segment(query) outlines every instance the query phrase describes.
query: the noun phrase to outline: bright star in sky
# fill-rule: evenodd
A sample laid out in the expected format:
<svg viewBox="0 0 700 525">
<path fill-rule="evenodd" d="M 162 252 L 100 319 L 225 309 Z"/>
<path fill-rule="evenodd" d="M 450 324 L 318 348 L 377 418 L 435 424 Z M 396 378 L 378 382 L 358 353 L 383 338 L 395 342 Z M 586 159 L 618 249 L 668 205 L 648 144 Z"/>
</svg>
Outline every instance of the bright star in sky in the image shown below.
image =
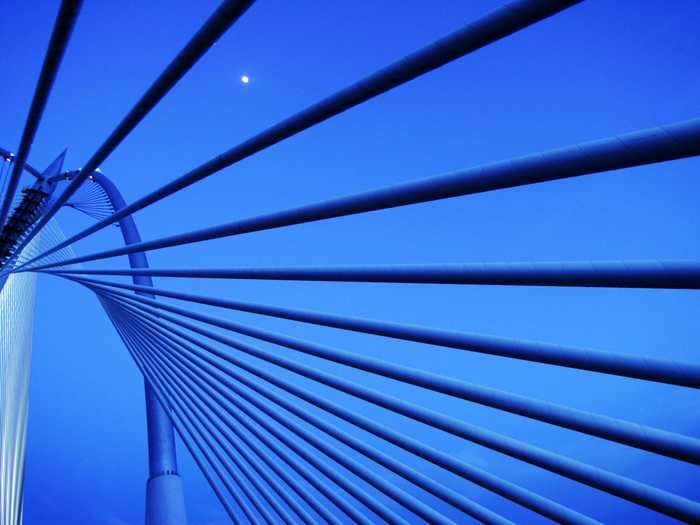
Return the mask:
<svg viewBox="0 0 700 525">
<path fill-rule="evenodd" d="M 242 75 L 240 81 L 244 84 L 248 84 L 250 81 L 250 77 L 247 75 Z"/>
</svg>

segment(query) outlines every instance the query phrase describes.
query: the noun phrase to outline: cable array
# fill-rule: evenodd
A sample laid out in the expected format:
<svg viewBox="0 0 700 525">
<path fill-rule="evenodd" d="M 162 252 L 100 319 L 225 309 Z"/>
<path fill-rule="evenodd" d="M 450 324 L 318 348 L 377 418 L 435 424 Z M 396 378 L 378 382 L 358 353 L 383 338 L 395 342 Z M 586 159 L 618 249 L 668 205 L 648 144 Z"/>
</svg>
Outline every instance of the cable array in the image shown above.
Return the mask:
<svg viewBox="0 0 700 525">
<path fill-rule="evenodd" d="M 97 220 L 100 220 L 114 213 L 114 207 L 112 203 L 102 187 L 89 178 L 83 184 L 67 202 L 65 206 L 72 208 L 85 214 Z"/>
<path fill-rule="evenodd" d="M 488 451 L 494 455 L 680 521 L 700 524 L 700 503 L 645 482 L 477 424 L 446 408 L 427 406 L 421 399 L 447 399 L 462 406 L 475 406 L 630 450 L 635 450 L 694 469 L 700 464 L 700 439 L 620 417 L 612 417 L 376 357 L 362 351 L 326 345 L 210 314 L 210 310 L 243 313 L 258 319 L 272 319 L 375 337 L 377 341 L 416 343 L 426 353 L 440 349 L 538 365 L 697 391 L 700 386 L 700 363 L 437 328 L 188 293 L 154 286 L 150 278 L 252 280 L 502 286 L 596 287 L 697 290 L 700 284 L 700 261 L 599 261 L 420 265 L 205 268 L 148 268 L 145 252 L 448 199 L 638 167 L 700 156 L 700 118 L 688 120 L 403 183 L 144 241 L 136 233 L 124 234 L 125 245 L 76 256 L 71 245 L 113 224 L 123 225 L 133 214 L 312 127 L 580 3 L 576 1 L 519 0 L 497 10 L 271 126 L 129 204 L 115 201 L 93 178 L 103 162 L 220 37 L 253 5 L 252 1 L 224 1 L 105 140 L 81 170 L 61 175 L 69 184 L 51 197 L 17 244 L 20 252 L 39 231 L 51 242 L 51 249 L 23 250 L 12 270 L 17 273 L 38 272 L 66 279 L 93 291 L 147 382 L 233 523 L 428 524 L 448 525 L 468 521 L 504 525 L 512 519 L 457 488 L 456 479 L 536 517 L 569 524 L 596 524 L 595 509 L 575 509 L 419 438 L 406 428 L 417 428 Z M 97 219 L 92 225 L 66 239 L 46 226 L 64 205 Z M 83 268 L 75 265 L 128 254 L 131 268 Z M 29 144 L 24 139 L 2 205 L 13 197 L 17 171 L 25 167 Z M 53 39 L 48 54 L 63 53 L 70 32 L 63 9 L 64 39 Z M 34 136 L 41 112 L 33 109 L 24 134 Z M 43 108 L 51 84 L 42 79 L 35 100 Z M 133 284 L 89 276 L 131 277 Z M 0 173 L 0 182 L 8 178 L 9 161 Z M 55 76 L 58 64 L 45 75 Z"/>
<path fill-rule="evenodd" d="M 36 297 L 36 286 L 37 274 L 24 274 L 0 275 L 0 525 L 15 525 L 21 522 L 23 499 L 24 466 L 28 413 L 34 313 Z M 31 257 L 57 242 L 66 239 L 55 221 L 51 221 L 24 251 L 19 257 Z"/>
<path fill-rule="evenodd" d="M 260 366 L 238 357 L 240 352 L 293 372 L 298 375 L 469 441 L 678 519 L 693 522 L 700 518 L 700 504 L 665 491 L 459 420 L 450 415 L 431 410 L 298 362 L 294 359 L 280 356 L 278 352 L 251 345 L 191 322 L 192 320 L 231 332 L 305 353 L 384 377 L 487 406 L 695 464 L 700 457 L 697 439 L 643 426 L 635 423 L 589 413 L 431 374 L 351 353 L 193 312 L 154 300 L 117 291 L 122 286 L 81 281 L 97 293 L 116 325 L 140 325 L 141 331 L 160 343 L 141 350 L 135 357 L 148 375 L 147 355 L 163 351 L 162 345 L 170 346 L 171 361 L 196 361 L 203 381 L 212 382 L 212 374 L 221 384 L 217 391 L 222 395 L 236 384 L 226 374 L 242 382 L 238 368 L 256 377 L 244 383 L 264 391 L 266 383 L 281 388 L 352 423 L 437 464 L 547 517 L 560 522 L 573 523 L 591 522 L 589 518 L 499 479 L 494 480 L 471 466 L 462 464 L 445 454 L 428 448 L 411 438 L 382 427 L 381 422 L 371 420 L 326 400 L 314 393 L 282 380 Z M 228 350 L 203 342 L 201 336 L 226 346 Z M 462 501 L 461 509 L 473 516 L 473 502 L 466 506 Z M 669 368 L 683 368 L 683 363 L 667 363 Z M 344 442 L 353 438 L 342 438 L 337 430 L 333 435 Z M 450 492 L 448 486 L 430 494 Z M 373 456 L 383 459 L 381 453 L 373 450 Z M 679 452 L 686 447 L 689 455 Z M 304 435 L 313 442 L 314 435 Z M 164 337 L 176 346 L 168 345 Z M 423 517 L 428 522 L 440 522 Z"/>
</svg>

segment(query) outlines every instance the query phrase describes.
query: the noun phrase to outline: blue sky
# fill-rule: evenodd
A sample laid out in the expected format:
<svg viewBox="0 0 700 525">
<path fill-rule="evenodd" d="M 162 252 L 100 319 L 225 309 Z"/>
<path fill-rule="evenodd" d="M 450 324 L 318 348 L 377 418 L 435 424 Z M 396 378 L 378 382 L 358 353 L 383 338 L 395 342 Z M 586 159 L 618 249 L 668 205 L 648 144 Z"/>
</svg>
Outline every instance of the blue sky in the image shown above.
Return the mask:
<svg viewBox="0 0 700 525">
<path fill-rule="evenodd" d="M 700 75 L 697 65 L 700 4 L 691 0 L 616 2 L 590 1 L 410 83 L 217 174 L 135 216 L 145 240 L 292 206 L 698 116 Z M 693 159 L 431 203 L 149 253 L 152 267 L 214 267 L 259 265 L 657 259 L 699 258 L 697 199 L 699 160 Z M 253 6 L 102 166 L 130 202 L 285 117 L 501 5 L 501 1 L 394 1 L 358 3 L 266 0 Z M 144 410 L 141 378 L 93 295 L 76 285 L 51 277 L 39 278 L 25 491 L 25 523 L 141 523 L 146 473 Z M 159 286 L 205 294 L 623 352 L 696 361 L 700 307 L 695 292 L 629 290 L 192 281 L 156 279 Z M 214 1 L 85 2 L 29 159 L 41 170 L 67 145 L 66 168 L 79 168 L 217 5 Z M 698 436 L 697 395 L 687 390 L 493 358 L 217 311 L 234 319 L 538 398 Z M 484 426 L 689 497 L 697 495 L 698 471 L 686 465 L 472 405 L 343 370 L 346 374 Z M 7 0 L 0 21 L 3 117 L 0 121 L 0 147 L 16 150 L 58 3 Z M 415 424 L 412 430 L 428 442 L 606 522 L 664 523 L 659 515 Z M 228 521 L 185 450 L 179 455 L 191 524 L 203 525 Z M 446 482 L 516 521 L 536 522 L 535 515 L 445 474 Z M 114 227 L 75 245 L 80 254 L 121 243 Z M 66 210 L 58 218 L 69 234 L 90 223 L 90 219 Z M 389 424 L 409 425 L 397 416 L 361 406 Z M 126 267 L 126 258 L 92 263 L 96 267 Z M 439 475 L 426 464 L 415 464 L 429 474 Z M 252 77 L 249 85 L 239 83 L 243 73 Z"/>
</svg>

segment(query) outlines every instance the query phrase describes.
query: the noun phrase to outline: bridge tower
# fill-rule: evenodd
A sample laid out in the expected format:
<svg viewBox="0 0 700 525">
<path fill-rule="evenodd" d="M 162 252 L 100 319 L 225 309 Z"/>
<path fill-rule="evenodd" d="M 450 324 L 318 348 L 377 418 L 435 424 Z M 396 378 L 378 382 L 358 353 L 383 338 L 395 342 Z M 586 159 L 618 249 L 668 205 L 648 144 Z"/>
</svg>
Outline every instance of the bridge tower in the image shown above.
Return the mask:
<svg viewBox="0 0 700 525">
<path fill-rule="evenodd" d="M 0 436 L 2 442 L 2 459 L 0 471 L 0 525 L 17 525 L 22 521 L 22 494 L 31 361 L 31 345 L 36 282 L 36 274 L 26 273 L 8 275 L 0 273 Z M 178 473 L 174 433 L 170 417 L 157 398 L 147 380 L 144 385 L 147 421 L 149 475 L 146 488 L 146 525 L 183 525 L 187 523 L 181 477 Z M 37 235 L 30 244 L 22 248 L 22 244 L 51 202 L 52 194 L 59 181 L 72 180 L 80 171 L 62 172 L 65 150 L 41 175 L 29 165 L 28 170 L 38 179 L 32 186 L 23 190 L 22 197 L 0 233 L 0 271 L 12 268 L 20 255 L 37 251 L 35 245 L 41 244 L 42 235 Z M 88 180 L 100 186 L 114 211 L 125 207 L 125 201 L 114 183 L 98 170 Z M 133 217 L 127 215 L 118 222 L 126 246 L 142 241 Z M 128 255 L 131 268 L 148 268 L 148 259 L 142 251 Z M 133 284 L 152 287 L 152 278 L 147 276 L 133 276 Z M 14 157 L 2 149 L 3 157 L 7 162 L 12 162 Z M 138 292 L 152 299 L 154 295 Z"/>
</svg>

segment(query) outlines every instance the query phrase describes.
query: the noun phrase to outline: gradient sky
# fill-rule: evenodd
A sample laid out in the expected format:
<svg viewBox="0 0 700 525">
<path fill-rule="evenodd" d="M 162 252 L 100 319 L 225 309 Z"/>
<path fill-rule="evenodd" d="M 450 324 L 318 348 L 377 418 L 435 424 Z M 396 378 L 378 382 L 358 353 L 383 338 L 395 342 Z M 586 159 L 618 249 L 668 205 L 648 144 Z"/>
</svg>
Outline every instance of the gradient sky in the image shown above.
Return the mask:
<svg viewBox="0 0 700 525">
<path fill-rule="evenodd" d="M 292 206 L 698 116 L 700 3 L 693 0 L 592 0 L 427 75 L 219 173 L 136 215 L 143 238 L 149 239 Z M 402 208 L 149 253 L 152 267 L 215 267 L 264 265 L 658 259 L 700 258 L 697 158 Z M 224 36 L 102 166 L 130 202 L 281 119 L 501 5 L 501 0 L 341 2 L 261 0 Z M 142 379 L 93 295 L 75 284 L 44 275 L 38 286 L 25 492 L 25 524 L 142 523 L 147 462 Z M 637 354 L 697 361 L 699 303 L 696 292 L 594 289 L 193 281 L 156 278 L 157 286 L 212 295 Z M 29 158 L 41 170 L 67 145 L 66 168 L 79 168 L 217 5 L 213 0 L 86 1 Z M 270 320 L 236 313 L 216 314 L 503 389 L 696 436 L 700 434 L 697 393 L 681 389 Z M 697 498 L 698 470 L 683 464 L 462 402 L 343 370 L 346 374 L 461 418 L 689 497 Z M 4 0 L 1 19 L 0 147 L 16 150 L 59 2 Z M 391 424 L 406 425 L 417 436 L 486 469 L 607 522 L 667 523 L 661 516 L 481 448 L 359 404 L 358 408 Z M 227 523 L 226 516 L 183 447 L 178 452 L 192 525 Z M 446 474 L 444 481 L 517 522 L 537 523 L 537 516 Z M 75 245 L 80 255 L 121 243 L 114 227 Z M 58 219 L 67 234 L 92 222 L 72 211 L 62 211 Z M 95 267 L 126 267 L 126 258 L 91 263 Z M 416 460 L 416 467 L 432 475 L 441 474 Z"/>
</svg>

